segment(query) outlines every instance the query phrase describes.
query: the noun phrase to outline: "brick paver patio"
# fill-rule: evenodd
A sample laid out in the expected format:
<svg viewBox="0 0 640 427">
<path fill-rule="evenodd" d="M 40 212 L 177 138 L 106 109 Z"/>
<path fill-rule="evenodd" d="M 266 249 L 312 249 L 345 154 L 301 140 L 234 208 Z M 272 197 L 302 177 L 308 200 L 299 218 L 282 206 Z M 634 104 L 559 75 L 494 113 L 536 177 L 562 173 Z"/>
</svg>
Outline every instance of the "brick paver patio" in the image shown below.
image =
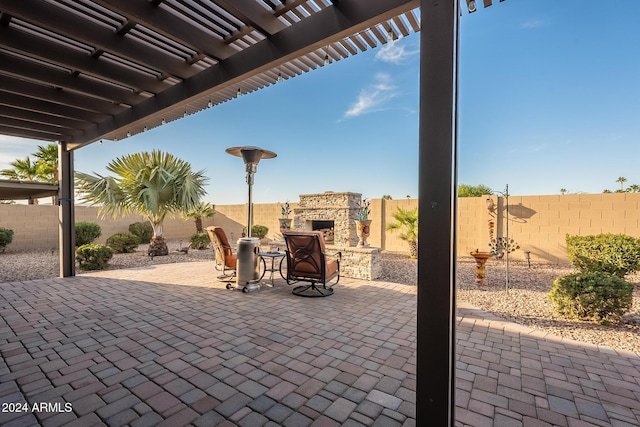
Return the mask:
<svg viewBox="0 0 640 427">
<path fill-rule="evenodd" d="M 210 263 L 186 263 L 86 274 L 71 278 L 0 284 L 0 397 L 2 426 L 183 425 L 208 426 L 415 426 L 415 377 L 416 303 L 414 287 L 388 283 L 343 279 L 330 298 L 310 299 L 293 296 L 281 279 L 275 286 L 247 294 L 224 289 Z M 637 355 L 565 341 L 495 319 L 483 312 L 462 307 L 458 333 L 457 426 L 640 426 L 640 359 Z"/>
</svg>

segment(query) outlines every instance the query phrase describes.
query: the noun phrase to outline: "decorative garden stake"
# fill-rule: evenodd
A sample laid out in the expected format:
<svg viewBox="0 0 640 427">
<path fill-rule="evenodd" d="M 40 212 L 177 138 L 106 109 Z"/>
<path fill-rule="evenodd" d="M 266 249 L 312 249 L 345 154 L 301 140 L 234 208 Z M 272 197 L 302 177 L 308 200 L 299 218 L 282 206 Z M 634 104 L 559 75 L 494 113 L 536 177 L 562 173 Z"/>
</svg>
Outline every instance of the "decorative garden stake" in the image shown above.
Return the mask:
<svg viewBox="0 0 640 427">
<path fill-rule="evenodd" d="M 500 259 L 504 256 L 505 258 L 505 287 L 507 294 L 509 290 L 509 253 L 519 249 L 518 243 L 514 240 L 509 238 L 509 187 L 506 183 L 506 188 L 504 192 L 494 191 L 494 193 L 499 193 L 505 197 L 506 213 L 505 217 L 506 223 L 506 237 L 498 237 L 497 239 L 493 237 L 493 221 L 489 220 L 489 229 L 490 241 L 488 246 L 491 248 L 491 254 Z"/>
<path fill-rule="evenodd" d="M 476 274 L 475 285 L 486 285 L 486 281 L 485 279 L 486 275 L 486 271 L 485 266 L 487 259 L 494 255 L 490 253 L 486 252 L 480 252 L 476 249 L 477 250 L 471 252 L 470 255 L 473 256 L 476 262 Z"/>
</svg>

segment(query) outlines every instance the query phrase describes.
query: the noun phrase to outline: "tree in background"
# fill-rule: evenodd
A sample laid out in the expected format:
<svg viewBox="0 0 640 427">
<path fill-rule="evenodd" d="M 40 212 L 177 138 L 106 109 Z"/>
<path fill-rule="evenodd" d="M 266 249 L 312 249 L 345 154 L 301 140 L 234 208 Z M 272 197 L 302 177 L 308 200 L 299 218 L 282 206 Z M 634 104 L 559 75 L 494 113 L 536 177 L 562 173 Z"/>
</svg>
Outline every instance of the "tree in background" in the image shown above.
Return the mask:
<svg viewBox="0 0 640 427">
<path fill-rule="evenodd" d="M 561 194 L 563 195 L 567 193 L 567 190 L 565 188 L 561 188 L 560 191 Z"/>
<path fill-rule="evenodd" d="M 2 176 L 11 180 L 24 181 L 38 181 L 38 172 L 37 163 L 31 161 L 31 159 L 28 155 L 25 159 L 17 159 L 10 163 L 12 169 L 3 169 L 0 173 Z M 36 205 L 38 204 L 38 199 L 29 199 L 28 203 Z"/>
<path fill-rule="evenodd" d="M 418 209 L 416 208 L 409 210 L 402 209 L 401 207 L 397 207 L 396 211 L 392 215 L 396 222 L 392 223 L 387 226 L 387 230 L 393 231 L 397 230 L 401 230 L 401 234 L 399 236 L 402 240 L 407 241 L 409 245 L 409 256 L 412 258 L 417 258 L 418 250 L 417 244 L 418 238 Z"/>
<path fill-rule="evenodd" d="M 193 218 L 195 222 L 196 232 L 199 233 L 203 233 L 202 219 L 212 217 L 215 213 L 213 205 L 203 202 L 201 202 L 196 205 L 190 210 L 182 213 L 182 217 L 185 219 Z"/>
<path fill-rule="evenodd" d="M 17 159 L 10 163 L 12 169 L 3 169 L 0 173 L 3 176 L 11 180 L 28 181 L 35 181 L 38 175 L 37 170 L 37 164 L 31 161 L 31 159 L 28 155 L 25 159 Z"/>
<path fill-rule="evenodd" d="M 38 151 L 32 155 L 37 158 L 37 164 L 39 180 L 46 182 L 55 183 L 58 181 L 58 148 L 56 144 L 50 144 L 46 146 L 38 146 Z"/>
<path fill-rule="evenodd" d="M 640 192 L 640 185 L 634 184 L 627 186 L 627 192 L 634 192 L 632 193 Z"/>
<path fill-rule="evenodd" d="M 608 189 L 603 190 L 603 193 L 626 193 L 624 192 L 633 193 L 640 192 L 640 186 L 636 184 L 632 184 L 628 186 L 626 190 L 625 191 L 624 184 L 627 180 L 625 177 L 621 176 L 615 181 L 621 184 L 621 188 L 614 191 L 612 191 Z"/>
<path fill-rule="evenodd" d="M 50 144 L 46 146 L 38 146 L 38 151 L 22 160 L 18 159 L 11 163 L 12 168 L 0 171 L 0 175 L 12 180 L 54 183 L 58 182 L 58 148 L 56 144 Z M 52 200 L 53 204 L 57 203 L 57 197 L 53 195 Z M 38 204 L 37 200 L 29 200 L 29 204 Z M 36 157 L 33 161 L 31 156 Z"/>
<path fill-rule="evenodd" d="M 190 163 L 179 159 L 171 154 L 154 149 L 151 153 L 145 152 L 128 155 L 113 160 L 107 166 L 107 170 L 114 173 L 117 177 L 76 173 L 77 188 L 83 199 L 94 204 L 99 204 L 101 212 L 115 216 L 136 213 L 146 218 L 153 225 L 154 232 L 148 251 L 148 255 L 168 255 L 168 249 L 163 236 L 163 221 L 167 215 L 173 215 L 191 210 L 198 204 L 205 193 L 204 186 L 207 180 L 203 171 L 193 172 Z"/>
<path fill-rule="evenodd" d="M 458 184 L 458 197 L 480 197 L 488 194 L 492 194 L 492 190 L 488 187 L 482 184 L 475 186 L 463 184 Z"/>
<path fill-rule="evenodd" d="M 56 144 L 50 144 L 46 146 L 38 146 L 38 151 L 33 154 L 37 159 L 37 164 L 38 180 L 50 183 L 58 183 L 58 148 Z M 52 197 L 52 204 L 57 205 L 57 194 Z"/>
<path fill-rule="evenodd" d="M 387 194 L 386 194 L 382 196 L 382 199 L 387 200 L 392 200 L 392 196 Z"/>
</svg>

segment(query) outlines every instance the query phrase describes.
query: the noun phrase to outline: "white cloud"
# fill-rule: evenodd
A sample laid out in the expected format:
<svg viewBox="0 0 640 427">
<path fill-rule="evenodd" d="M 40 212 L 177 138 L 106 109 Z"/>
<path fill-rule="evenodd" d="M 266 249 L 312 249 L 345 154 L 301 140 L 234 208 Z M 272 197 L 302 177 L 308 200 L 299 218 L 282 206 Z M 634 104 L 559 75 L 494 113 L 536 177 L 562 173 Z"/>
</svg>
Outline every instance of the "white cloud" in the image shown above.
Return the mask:
<svg viewBox="0 0 640 427">
<path fill-rule="evenodd" d="M 419 51 L 407 51 L 403 45 L 398 44 L 398 39 L 393 41 L 389 42 L 378 51 L 375 56 L 375 59 L 385 62 L 395 64 L 399 64 L 405 61 L 409 57 L 417 53 Z"/>
<path fill-rule="evenodd" d="M 36 151 L 38 145 L 46 145 L 46 142 L 20 138 L 4 135 L 0 135 L 0 170 L 3 169 L 10 168 L 10 163 L 19 158 L 22 159 Z"/>
<path fill-rule="evenodd" d="M 391 76 L 384 73 L 374 75 L 375 83 L 361 90 L 358 98 L 344 114 L 344 118 L 356 117 L 365 114 L 383 110 L 386 103 L 396 96 L 395 87 L 391 83 Z"/>
</svg>

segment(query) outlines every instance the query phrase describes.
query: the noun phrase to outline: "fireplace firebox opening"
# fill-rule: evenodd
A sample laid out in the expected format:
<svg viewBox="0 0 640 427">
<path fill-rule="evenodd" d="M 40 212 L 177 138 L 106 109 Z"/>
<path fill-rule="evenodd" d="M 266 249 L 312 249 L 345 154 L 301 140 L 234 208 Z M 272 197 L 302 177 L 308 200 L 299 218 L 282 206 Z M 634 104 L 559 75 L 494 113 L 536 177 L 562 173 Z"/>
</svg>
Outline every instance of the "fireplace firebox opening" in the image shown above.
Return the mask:
<svg viewBox="0 0 640 427">
<path fill-rule="evenodd" d="M 311 220 L 311 227 L 312 231 L 322 231 L 324 235 L 325 242 L 331 245 L 334 241 L 334 221 L 330 220 Z"/>
</svg>

